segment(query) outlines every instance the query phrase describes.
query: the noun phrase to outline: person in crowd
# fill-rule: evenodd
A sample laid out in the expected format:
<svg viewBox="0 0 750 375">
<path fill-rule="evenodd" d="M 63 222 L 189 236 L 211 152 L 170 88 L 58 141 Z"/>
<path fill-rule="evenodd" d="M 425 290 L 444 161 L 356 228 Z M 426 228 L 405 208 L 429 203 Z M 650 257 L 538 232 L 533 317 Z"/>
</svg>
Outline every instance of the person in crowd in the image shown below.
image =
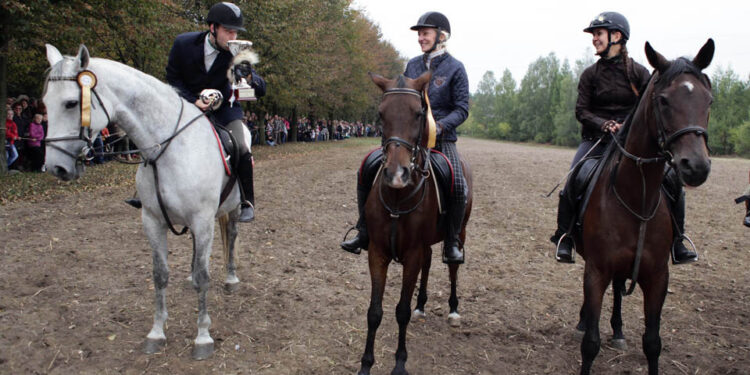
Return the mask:
<svg viewBox="0 0 750 375">
<path fill-rule="evenodd" d="M 417 32 L 417 38 L 422 54 L 409 61 L 404 72 L 405 76 L 414 79 L 429 70 L 433 73 L 428 88 L 432 111 L 437 125 L 437 149 L 446 155 L 453 165 L 454 183 L 448 209 L 447 231 L 444 236 L 443 251 L 443 262 L 449 264 L 460 264 L 465 261 L 459 236 L 464 217 L 467 200 L 467 187 L 456 146 L 457 137 L 456 130 L 468 117 L 469 103 L 469 87 L 467 74 L 463 64 L 448 52 L 446 44 L 451 35 L 451 28 L 448 18 L 440 12 L 428 12 L 423 14 L 411 29 Z M 359 254 L 361 248 L 366 248 L 369 241 L 364 220 L 364 205 L 370 187 L 358 184 L 358 202 L 360 218 L 357 225 L 358 233 L 352 240 L 341 242 L 342 249 Z"/>
<path fill-rule="evenodd" d="M 28 133 L 28 137 L 26 145 L 27 147 L 27 154 L 29 158 L 29 162 L 30 170 L 35 172 L 42 171 L 42 167 L 44 162 L 44 151 L 42 147 L 42 141 L 45 136 L 41 123 L 43 119 L 43 114 L 39 113 L 34 115 L 32 122 L 29 124 Z"/>
<path fill-rule="evenodd" d="M 21 101 L 16 101 L 12 106 L 14 114 L 13 119 L 14 122 L 17 126 L 18 138 L 28 138 L 28 131 L 30 120 L 23 116 L 23 107 Z M 16 161 L 16 165 L 19 170 L 26 170 L 29 158 L 27 154 L 25 141 L 16 143 L 16 147 L 18 154 L 18 158 Z"/>
<path fill-rule="evenodd" d="M 616 133 L 623 125 L 628 115 L 637 103 L 650 78 L 648 70 L 628 56 L 626 44 L 630 36 L 630 29 L 628 21 L 622 14 L 615 12 L 605 12 L 598 15 L 583 31 L 592 34 L 592 42 L 599 60 L 584 71 L 579 81 L 576 108 L 576 117 L 582 125 L 582 140 L 571 164 L 571 170 L 585 155 L 600 156 L 612 137 L 610 133 Z M 673 168 L 668 168 L 664 184 L 669 196 L 669 208 L 674 218 L 675 234 L 672 247 L 672 260 L 675 265 L 697 261 L 697 255 L 694 251 L 687 249 L 683 243 L 684 233 L 685 202 L 682 183 Z M 558 208 L 557 229 L 550 240 L 557 245 L 555 258 L 560 262 L 573 263 L 574 242 L 568 234 L 571 230 L 575 213 L 572 204 L 561 191 Z"/>
<path fill-rule="evenodd" d="M 750 227 L 750 185 L 748 185 L 742 196 L 741 196 L 735 200 L 736 203 L 740 203 L 745 202 L 746 214 L 743 220 L 743 225 Z M 750 182 L 750 172 L 749 174 L 749 184 Z"/>
<path fill-rule="evenodd" d="M 16 123 L 13 121 L 14 113 L 12 110 L 8 110 L 6 118 L 5 131 L 6 142 L 5 144 L 6 154 L 7 168 L 10 169 L 12 168 L 14 163 L 18 158 L 18 154 L 17 150 L 15 146 L 15 142 L 18 138 L 18 134 L 17 127 Z"/>
</svg>

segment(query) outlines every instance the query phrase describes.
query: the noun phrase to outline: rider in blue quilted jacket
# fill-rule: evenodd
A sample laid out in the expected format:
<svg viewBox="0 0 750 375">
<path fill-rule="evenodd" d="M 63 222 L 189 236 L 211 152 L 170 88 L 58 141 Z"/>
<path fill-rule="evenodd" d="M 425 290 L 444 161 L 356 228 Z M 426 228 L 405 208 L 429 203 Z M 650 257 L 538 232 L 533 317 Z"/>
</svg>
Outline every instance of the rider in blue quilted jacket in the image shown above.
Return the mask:
<svg viewBox="0 0 750 375">
<path fill-rule="evenodd" d="M 456 128 L 464 122 L 468 116 L 469 104 L 469 87 L 467 75 L 463 64 L 447 52 L 445 43 L 451 36 L 450 24 L 446 16 L 438 12 L 427 12 L 421 16 L 416 24 L 410 28 L 418 32 L 418 40 L 423 54 L 412 59 L 407 63 L 404 76 L 414 79 L 429 70 L 433 72 L 428 91 L 432 112 L 437 124 L 437 143 L 435 148 L 445 154 L 453 165 L 454 175 L 453 193 L 448 209 L 449 220 L 443 248 L 443 262 L 449 264 L 460 264 L 464 262 L 464 256 L 459 238 L 467 201 L 466 191 L 467 187 L 455 143 L 457 139 Z M 358 186 L 358 200 L 360 216 L 357 227 L 359 231 L 357 237 L 341 243 L 342 249 L 359 254 L 360 248 L 366 249 L 369 240 L 364 221 L 364 205 L 370 186 Z"/>
</svg>

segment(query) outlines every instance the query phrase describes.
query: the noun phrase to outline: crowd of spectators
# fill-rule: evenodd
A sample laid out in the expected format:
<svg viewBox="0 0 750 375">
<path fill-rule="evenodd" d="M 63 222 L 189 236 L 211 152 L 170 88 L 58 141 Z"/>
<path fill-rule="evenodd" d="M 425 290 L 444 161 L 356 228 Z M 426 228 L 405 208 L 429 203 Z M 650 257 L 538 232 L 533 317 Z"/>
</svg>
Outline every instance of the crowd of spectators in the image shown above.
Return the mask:
<svg viewBox="0 0 750 375">
<path fill-rule="evenodd" d="M 5 151 L 8 168 L 23 171 L 42 171 L 44 162 L 44 141 L 47 130 L 47 120 L 46 109 L 42 103 L 36 99 L 32 99 L 25 95 L 20 95 L 15 98 L 8 98 L 6 105 L 6 128 Z"/>
<path fill-rule="evenodd" d="M 342 120 L 311 119 L 303 116 L 298 119 L 293 126 L 287 118 L 276 114 L 266 114 L 261 120 L 254 112 L 246 111 L 243 120 L 251 133 L 254 145 L 264 143 L 270 146 L 284 145 L 296 133 L 296 142 L 338 141 L 353 137 L 380 137 L 380 131 L 378 127 L 360 122 L 350 122 Z M 15 98 L 8 98 L 7 105 L 5 153 L 9 170 L 36 172 L 43 171 L 45 152 L 45 139 L 47 132 L 47 117 L 45 105 L 39 100 L 30 98 L 26 95 L 20 95 Z M 101 164 L 113 159 L 109 156 L 102 156 L 100 152 L 116 152 L 125 153 L 121 159 L 132 160 L 136 155 L 130 156 L 127 152 L 136 148 L 114 122 L 104 129 L 94 142 L 93 148 L 96 153 L 92 153 L 88 164 Z"/>
</svg>

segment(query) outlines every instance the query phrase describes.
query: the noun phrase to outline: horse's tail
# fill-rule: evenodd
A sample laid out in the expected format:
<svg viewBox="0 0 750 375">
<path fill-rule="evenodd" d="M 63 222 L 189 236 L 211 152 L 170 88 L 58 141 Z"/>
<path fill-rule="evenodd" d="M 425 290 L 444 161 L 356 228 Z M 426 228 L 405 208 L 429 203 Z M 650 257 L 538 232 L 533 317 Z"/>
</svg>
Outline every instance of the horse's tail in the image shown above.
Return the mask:
<svg viewBox="0 0 750 375">
<path fill-rule="evenodd" d="M 227 227 L 230 215 L 226 214 L 220 217 L 219 216 L 220 231 L 222 243 L 223 258 L 225 263 L 229 260 L 229 245 L 227 235 Z M 235 259 L 235 264 L 239 266 L 239 255 L 236 251 L 234 255 Z M 238 238 L 235 241 L 235 249 L 236 247 Z"/>
</svg>

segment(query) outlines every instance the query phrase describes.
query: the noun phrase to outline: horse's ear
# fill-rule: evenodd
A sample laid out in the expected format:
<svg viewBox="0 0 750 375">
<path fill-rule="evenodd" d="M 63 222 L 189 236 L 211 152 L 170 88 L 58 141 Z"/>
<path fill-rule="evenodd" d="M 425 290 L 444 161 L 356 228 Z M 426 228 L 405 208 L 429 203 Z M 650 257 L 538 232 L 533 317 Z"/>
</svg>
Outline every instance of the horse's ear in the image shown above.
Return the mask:
<svg viewBox="0 0 750 375">
<path fill-rule="evenodd" d="M 693 64 L 699 69 L 702 70 L 709 66 L 712 60 L 715 50 L 715 45 L 713 40 L 710 37 L 693 60 Z"/>
<path fill-rule="evenodd" d="M 374 83 L 383 91 L 387 90 L 387 85 L 389 81 L 389 80 L 377 74 L 370 72 L 368 72 L 368 74 Z"/>
<path fill-rule="evenodd" d="M 645 42 L 645 49 L 646 55 L 650 65 L 654 68 L 661 73 L 667 70 L 671 63 L 662 55 L 654 50 L 651 46 L 649 42 Z"/>
<path fill-rule="evenodd" d="M 433 71 L 429 70 L 424 73 L 414 80 L 415 87 L 418 91 L 422 91 L 427 88 L 427 86 L 429 83 L 431 78 L 432 72 Z"/>
<path fill-rule="evenodd" d="M 49 64 L 50 62 L 50 67 L 55 65 L 62 60 L 63 60 L 63 56 L 62 55 L 57 48 L 50 44 L 45 44 L 47 57 Z"/>
<path fill-rule="evenodd" d="M 89 64 L 90 58 L 89 52 L 85 45 L 81 44 L 79 48 L 79 51 L 76 60 L 80 62 L 80 69 L 85 70 Z"/>
</svg>

